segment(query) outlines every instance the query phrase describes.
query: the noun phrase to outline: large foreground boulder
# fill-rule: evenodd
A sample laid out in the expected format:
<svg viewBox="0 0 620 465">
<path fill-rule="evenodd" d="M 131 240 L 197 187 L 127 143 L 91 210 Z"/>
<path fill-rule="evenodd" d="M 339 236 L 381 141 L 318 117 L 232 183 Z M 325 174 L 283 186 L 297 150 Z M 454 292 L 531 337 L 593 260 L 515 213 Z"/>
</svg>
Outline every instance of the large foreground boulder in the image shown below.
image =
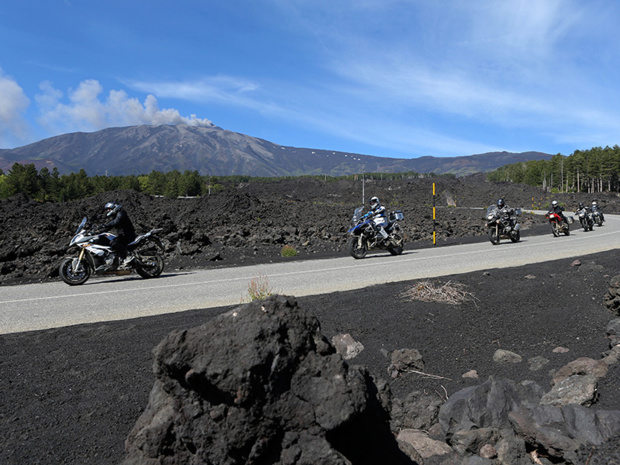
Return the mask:
<svg viewBox="0 0 620 465">
<path fill-rule="evenodd" d="M 156 380 L 146 409 L 127 437 L 125 465 L 252 464 L 414 464 L 399 448 L 389 428 L 389 389 L 378 387 L 365 368 L 348 365 L 321 333 L 318 321 L 290 298 L 277 296 L 263 301 L 240 306 L 199 327 L 171 333 L 154 350 L 154 369 Z"/>
</svg>

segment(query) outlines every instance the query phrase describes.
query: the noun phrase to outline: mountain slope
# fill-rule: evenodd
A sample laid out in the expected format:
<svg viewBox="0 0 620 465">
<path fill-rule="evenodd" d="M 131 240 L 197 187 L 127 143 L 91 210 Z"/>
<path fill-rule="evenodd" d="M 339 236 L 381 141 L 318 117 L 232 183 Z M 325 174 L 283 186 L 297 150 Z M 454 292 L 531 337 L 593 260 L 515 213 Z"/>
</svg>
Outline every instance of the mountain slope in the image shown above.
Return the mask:
<svg viewBox="0 0 620 465">
<path fill-rule="evenodd" d="M 282 146 L 260 139 L 214 127 L 204 127 L 159 125 L 110 128 L 92 133 L 74 133 L 57 136 L 11 150 L 0 150 L 0 169 L 9 170 L 14 163 L 33 163 L 39 169 L 46 165 L 49 169 L 56 167 L 62 174 L 83 169 L 90 175 L 115 175 L 146 174 L 154 170 L 164 172 L 176 169 L 180 171 L 197 170 L 200 174 L 270 176 L 327 175 L 335 176 L 369 172 L 396 172 L 413 171 L 423 173 L 452 173 L 459 175 L 490 171 L 507 164 L 536 159 L 549 159 L 551 155 L 538 152 L 510 153 L 500 152 L 449 158 L 423 157 L 412 159 L 387 158 L 349 153 Z"/>
</svg>

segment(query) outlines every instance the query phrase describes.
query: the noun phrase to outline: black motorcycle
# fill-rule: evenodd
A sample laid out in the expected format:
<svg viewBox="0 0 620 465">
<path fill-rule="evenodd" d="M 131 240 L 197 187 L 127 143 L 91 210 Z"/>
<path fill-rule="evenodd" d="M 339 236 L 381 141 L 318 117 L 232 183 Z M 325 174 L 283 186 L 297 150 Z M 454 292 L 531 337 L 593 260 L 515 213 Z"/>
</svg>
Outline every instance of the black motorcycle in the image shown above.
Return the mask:
<svg viewBox="0 0 620 465">
<path fill-rule="evenodd" d="M 591 213 L 594 223 L 596 224 L 600 227 L 603 223 L 605 221 L 602 212 L 599 210 L 595 210 Z"/>
<path fill-rule="evenodd" d="M 575 213 L 578 217 L 580 221 L 582 227 L 585 232 L 593 230 L 594 221 L 590 212 L 585 208 L 578 209 Z"/>
<path fill-rule="evenodd" d="M 520 242 L 520 225 L 516 219 L 521 213 L 521 209 L 515 209 L 514 214 L 515 218 L 508 217 L 495 205 L 490 205 L 487 210 L 485 225 L 488 229 L 490 240 L 494 246 L 500 243 L 501 238 L 509 238 L 513 243 Z"/>
<path fill-rule="evenodd" d="M 63 281 L 69 285 L 80 285 L 86 282 L 92 274 L 103 275 L 124 275 L 135 271 L 143 278 L 156 278 L 164 271 L 163 251 L 164 247 L 160 239 L 156 234 L 162 229 L 154 229 L 145 234 L 137 236 L 134 241 L 127 245 L 128 256 L 131 260 L 124 266 L 117 262 L 118 258 L 113 252 L 111 245 L 117 237 L 110 233 L 95 234 L 86 228 L 87 218 L 85 217 L 78 227 L 76 232 L 69 245 L 69 252 L 77 252 L 77 256 L 72 258 L 66 258 L 60 263 L 59 274 Z"/>
<path fill-rule="evenodd" d="M 401 211 L 396 211 L 388 213 L 388 224 L 383 226 L 388 236 L 385 240 L 379 233 L 377 227 L 372 219 L 362 215 L 364 206 L 355 209 L 351 223 L 351 227 L 348 232 L 349 235 L 348 246 L 349 253 L 356 259 L 360 259 L 364 258 L 369 250 L 376 249 L 383 249 L 388 251 L 393 255 L 398 255 L 402 254 L 404 247 L 404 239 L 398 221 L 403 220 L 404 217 Z"/>
</svg>

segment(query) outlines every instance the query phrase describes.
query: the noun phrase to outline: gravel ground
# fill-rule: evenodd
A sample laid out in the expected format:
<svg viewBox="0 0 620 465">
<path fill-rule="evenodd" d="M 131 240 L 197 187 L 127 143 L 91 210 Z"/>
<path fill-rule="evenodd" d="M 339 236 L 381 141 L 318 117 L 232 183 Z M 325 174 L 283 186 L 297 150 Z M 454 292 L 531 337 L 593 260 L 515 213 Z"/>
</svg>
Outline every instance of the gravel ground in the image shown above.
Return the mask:
<svg viewBox="0 0 620 465">
<path fill-rule="evenodd" d="M 549 386 L 550 372 L 579 357 L 599 358 L 608 347 L 604 329 L 613 316 L 602 303 L 610 277 L 619 273 L 616 252 L 580 257 L 580 267 L 567 259 L 534 265 L 453 276 L 430 282 L 436 287 L 448 283 L 462 285 L 470 299 L 458 305 L 417 301 L 401 295 L 420 283 L 408 282 L 369 287 L 361 290 L 298 298 L 299 304 L 315 313 L 327 338 L 340 333 L 349 333 L 366 347 L 351 363 L 367 365 L 375 375 L 389 380 L 394 396 L 403 398 L 414 389 L 445 396 L 487 379 L 491 375 L 517 380 L 532 379 L 544 387 Z M 170 330 L 194 327 L 233 307 L 226 307 L 100 324 L 86 325 L 0 336 L 0 464 L 113 464 L 122 461 L 125 437 L 145 407 L 153 382 L 151 351 Z M 423 354 L 426 373 L 442 377 L 438 379 L 412 373 L 393 379 L 388 377 L 389 353 L 399 348 L 416 348 Z M 620 409 L 620 368 L 614 366 L 599 385 L 599 399 L 593 408 Z M 503 367 L 492 362 L 493 352 L 500 347 L 522 355 L 523 363 Z M 540 371 L 531 371 L 528 360 L 539 355 L 550 362 Z M 461 378 L 469 370 L 477 370 L 480 379 Z M 555 347 L 565 347 L 569 352 L 554 353 Z"/>
</svg>

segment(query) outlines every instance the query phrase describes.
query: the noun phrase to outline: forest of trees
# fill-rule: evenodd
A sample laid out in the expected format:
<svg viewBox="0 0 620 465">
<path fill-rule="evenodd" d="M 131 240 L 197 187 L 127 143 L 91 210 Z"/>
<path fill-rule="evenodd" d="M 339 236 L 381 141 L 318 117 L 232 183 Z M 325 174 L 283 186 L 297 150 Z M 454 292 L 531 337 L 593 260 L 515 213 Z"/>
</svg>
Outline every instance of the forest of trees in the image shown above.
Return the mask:
<svg viewBox="0 0 620 465">
<path fill-rule="evenodd" d="M 595 147 L 585 151 L 578 150 L 569 156 L 555 155 L 549 160 L 537 160 L 503 166 L 495 171 L 488 173 L 487 179 L 491 181 L 505 181 L 528 184 L 534 186 L 539 186 L 551 192 L 583 192 L 592 193 L 606 191 L 620 192 L 620 148 L 617 144 L 612 147 Z"/>
<path fill-rule="evenodd" d="M 84 170 L 66 175 L 60 175 L 56 167 L 52 171 L 44 167 L 39 172 L 33 164 L 16 164 L 6 173 L 0 172 L 0 198 L 7 198 L 21 193 L 39 201 L 70 201 L 100 193 L 122 189 L 131 189 L 151 195 L 173 198 L 202 196 L 221 189 L 227 184 L 236 184 L 242 182 L 270 182 L 280 178 L 253 177 L 240 175 L 224 176 L 204 176 L 195 171 L 186 171 L 182 173 L 177 170 L 170 171 L 165 173 L 154 171 L 147 175 L 109 176 L 98 176 L 89 177 Z M 421 174 L 413 172 L 404 173 L 368 173 L 356 175 L 336 177 L 322 176 L 310 176 L 328 181 L 347 178 L 356 179 L 399 179 L 419 177 L 433 177 L 433 174 Z"/>
</svg>

